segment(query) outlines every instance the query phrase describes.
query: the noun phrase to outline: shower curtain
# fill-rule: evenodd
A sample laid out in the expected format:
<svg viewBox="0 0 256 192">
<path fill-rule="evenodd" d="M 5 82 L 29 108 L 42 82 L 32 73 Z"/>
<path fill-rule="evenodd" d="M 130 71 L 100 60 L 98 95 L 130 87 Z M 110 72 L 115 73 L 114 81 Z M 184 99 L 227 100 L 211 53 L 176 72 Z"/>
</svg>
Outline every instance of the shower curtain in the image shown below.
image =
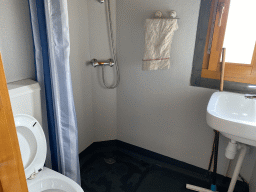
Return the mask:
<svg viewBox="0 0 256 192">
<path fill-rule="evenodd" d="M 78 150 L 78 142 L 77 123 L 73 96 L 70 69 L 69 63 L 70 45 L 69 34 L 68 17 L 67 0 L 28 0 L 29 3 L 32 29 L 34 44 L 35 57 L 36 73 L 37 80 L 41 87 L 41 94 L 42 100 L 45 100 L 46 104 L 48 127 L 50 146 L 52 169 L 61 173 L 67 176 L 80 184 L 80 174 Z"/>
</svg>

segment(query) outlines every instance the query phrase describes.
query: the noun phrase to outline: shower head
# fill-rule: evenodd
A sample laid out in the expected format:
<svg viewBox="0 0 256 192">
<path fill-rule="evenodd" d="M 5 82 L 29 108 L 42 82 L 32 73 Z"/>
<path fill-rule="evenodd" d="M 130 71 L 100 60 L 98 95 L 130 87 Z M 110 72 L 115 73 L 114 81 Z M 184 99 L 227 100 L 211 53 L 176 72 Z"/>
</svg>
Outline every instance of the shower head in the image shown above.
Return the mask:
<svg viewBox="0 0 256 192">
<path fill-rule="evenodd" d="M 99 0 L 100 3 L 104 3 L 105 0 Z"/>
</svg>

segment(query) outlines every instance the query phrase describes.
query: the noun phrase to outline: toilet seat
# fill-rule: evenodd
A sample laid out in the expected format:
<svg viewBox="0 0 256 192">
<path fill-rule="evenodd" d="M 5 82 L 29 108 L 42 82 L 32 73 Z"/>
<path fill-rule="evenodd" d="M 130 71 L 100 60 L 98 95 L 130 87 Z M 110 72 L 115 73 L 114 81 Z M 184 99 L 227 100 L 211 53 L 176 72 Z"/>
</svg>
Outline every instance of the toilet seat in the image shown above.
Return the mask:
<svg viewBox="0 0 256 192">
<path fill-rule="evenodd" d="M 17 131 L 18 138 L 20 146 L 21 153 L 23 164 L 25 171 L 26 179 L 30 178 L 32 175 L 38 173 L 39 170 L 43 168 L 46 158 L 47 147 L 46 142 L 45 136 L 42 128 L 39 122 L 33 117 L 29 115 L 24 114 L 14 115 L 15 124 Z"/>
<path fill-rule="evenodd" d="M 26 176 L 28 187 L 29 192 L 84 192 L 82 188 L 75 182 L 71 179 L 59 173 L 48 168 L 44 167 L 44 165 L 46 158 L 47 147 L 44 132 L 39 122 L 33 117 L 29 115 L 24 114 L 14 115 L 15 124 L 17 132 L 20 148 L 21 154 Z M 32 176 L 36 175 L 36 177 Z"/>
</svg>

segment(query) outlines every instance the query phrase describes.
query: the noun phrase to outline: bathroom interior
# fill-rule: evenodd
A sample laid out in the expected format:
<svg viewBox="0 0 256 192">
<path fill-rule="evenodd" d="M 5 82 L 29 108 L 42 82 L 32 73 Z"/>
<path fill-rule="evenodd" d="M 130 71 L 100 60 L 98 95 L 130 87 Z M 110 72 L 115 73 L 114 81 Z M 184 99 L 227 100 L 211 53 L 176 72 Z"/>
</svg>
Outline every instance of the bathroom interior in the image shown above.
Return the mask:
<svg viewBox="0 0 256 192">
<path fill-rule="evenodd" d="M 101 66 L 93 67 L 90 60 L 95 59 L 104 61 L 112 58 L 106 10 L 106 3 L 98 0 L 67 0 L 70 47 L 70 55 L 69 60 L 78 132 L 78 149 L 80 160 L 82 187 L 84 191 L 92 192 L 137 191 L 177 191 L 171 183 L 178 180 L 173 172 L 185 177 L 187 168 L 190 175 L 186 182 L 202 187 L 210 189 L 204 178 L 202 182 L 197 182 L 200 174 L 206 177 L 213 146 L 214 132 L 207 122 L 206 117 L 207 106 L 213 93 L 218 92 L 218 88 L 192 85 L 191 81 L 194 68 L 196 44 L 201 3 L 208 4 L 212 1 L 196 0 L 109 0 L 116 54 L 120 75 L 120 81 L 117 87 L 112 89 L 106 88 L 103 83 Z M 36 81 L 36 73 L 33 38 L 28 0 L 1 0 L 0 7 L 0 47 L 6 79 L 8 85 L 22 80 L 29 79 Z M 177 14 L 178 29 L 174 32 L 170 52 L 170 68 L 165 70 L 142 70 L 142 63 L 145 41 L 145 20 L 153 18 L 155 13 L 160 10 L 167 18 L 171 10 L 175 10 Z M 228 188 L 230 180 L 236 166 L 238 155 L 231 161 L 225 157 L 225 151 L 230 139 L 220 134 L 219 139 L 217 170 L 217 187 L 222 191 Z M 256 147 L 250 146 L 244 158 L 237 184 L 235 191 L 240 192 L 247 191 L 256 192 Z M 129 189 L 129 177 L 126 188 L 118 185 L 114 178 L 121 174 L 122 169 L 129 169 L 129 159 L 143 167 L 144 163 L 151 166 L 151 170 L 144 171 L 141 175 L 134 176 L 136 181 Z M 107 171 L 111 166 L 115 166 L 113 177 L 109 184 L 98 185 L 99 180 L 92 180 Z M 109 85 L 114 83 L 117 78 L 114 67 L 105 66 L 105 83 Z M 51 160 L 47 124 L 42 123 L 48 146 L 45 165 L 51 167 Z M 183 182 L 180 191 L 190 191 Z M 93 172 L 91 171 L 93 166 L 103 166 Z M 151 174 L 154 170 L 152 166 L 156 166 L 157 174 Z M 254 92 L 255 87 L 251 86 L 250 94 Z M 237 92 L 247 93 L 245 88 Z M 99 158 L 103 160 L 93 165 Z M 158 178 L 162 177 L 166 178 L 159 182 Z M 153 176 L 150 180 L 146 174 Z M 141 186 L 144 182 L 147 187 Z M 113 163 L 106 160 L 112 159 Z M 194 182 L 193 177 L 198 179 Z M 159 183 L 153 185 L 154 181 Z M 237 89 L 241 88 L 237 84 Z M 147 183 L 147 179 L 151 181 Z"/>
</svg>

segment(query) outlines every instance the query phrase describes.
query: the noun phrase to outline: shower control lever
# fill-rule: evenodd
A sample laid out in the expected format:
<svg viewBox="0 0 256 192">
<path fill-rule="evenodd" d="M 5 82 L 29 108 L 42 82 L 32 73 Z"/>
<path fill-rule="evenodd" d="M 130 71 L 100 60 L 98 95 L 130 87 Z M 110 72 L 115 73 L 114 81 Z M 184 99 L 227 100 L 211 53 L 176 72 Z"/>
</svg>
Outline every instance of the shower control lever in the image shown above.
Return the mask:
<svg viewBox="0 0 256 192">
<path fill-rule="evenodd" d="M 109 65 L 111 68 L 114 64 L 114 60 L 112 59 L 107 60 L 109 61 L 99 61 L 96 59 L 92 59 L 91 62 L 92 66 L 94 67 L 102 65 Z"/>
</svg>

